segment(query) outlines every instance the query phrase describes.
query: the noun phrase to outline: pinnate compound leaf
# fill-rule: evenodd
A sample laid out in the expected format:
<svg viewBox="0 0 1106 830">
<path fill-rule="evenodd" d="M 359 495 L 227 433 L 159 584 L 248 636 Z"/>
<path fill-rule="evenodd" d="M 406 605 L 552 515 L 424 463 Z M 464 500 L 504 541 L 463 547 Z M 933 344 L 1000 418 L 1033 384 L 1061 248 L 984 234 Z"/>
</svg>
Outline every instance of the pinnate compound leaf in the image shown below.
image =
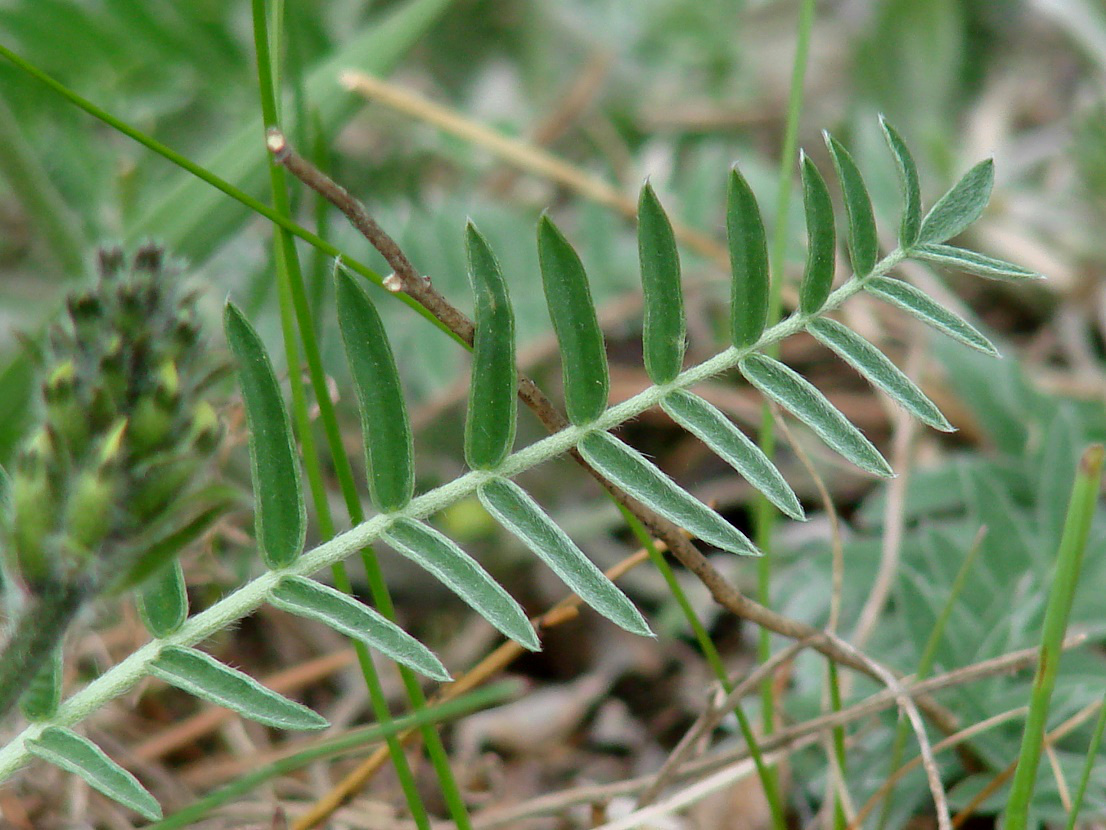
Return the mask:
<svg viewBox="0 0 1106 830">
<path fill-rule="evenodd" d="M 658 385 L 672 381 L 682 369 L 685 348 L 686 322 L 684 311 L 679 256 L 672 226 L 652 187 L 647 182 L 640 193 L 638 215 L 638 247 L 644 299 L 643 346 L 645 368 L 651 380 Z"/>
<path fill-rule="evenodd" d="M 957 315 L 943 307 L 917 288 L 903 281 L 882 277 L 872 279 L 865 284 L 865 290 L 878 298 L 903 310 L 936 329 L 958 341 L 985 354 L 998 357 L 999 353 L 992 343 L 981 333 Z"/>
<path fill-rule="evenodd" d="M 165 565 L 141 585 L 137 591 L 138 609 L 141 617 L 148 631 L 156 638 L 164 638 L 176 631 L 184 623 L 188 613 L 188 603 L 183 572 L 179 561 L 174 560 Z"/>
<path fill-rule="evenodd" d="M 565 533 L 522 488 L 508 480 L 496 478 L 480 486 L 478 493 L 480 501 L 497 522 L 520 540 L 558 575 L 568 587 L 591 607 L 626 630 L 639 635 L 653 636 L 646 622 L 630 600 L 586 556 Z"/>
<path fill-rule="evenodd" d="M 988 159 L 974 166 L 945 195 L 940 198 L 922 221 L 917 241 L 923 243 L 941 243 L 958 235 L 979 218 L 988 203 L 993 184 L 994 174 L 993 160 Z"/>
<path fill-rule="evenodd" d="M 190 648 L 166 646 L 151 665 L 151 674 L 158 678 L 199 698 L 234 711 L 245 717 L 267 725 L 286 730 L 313 730 L 325 728 L 328 724 L 324 718 L 315 712 L 272 691 L 244 673 L 226 666 L 206 653 Z"/>
<path fill-rule="evenodd" d="M 987 278 L 997 279 L 1033 280 L 1045 278 L 1041 274 L 1011 263 L 957 247 L 940 244 L 920 244 L 911 250 L 910 256 L 954 270 L 970 273 Z"/>
<path fill-rule="evenodd" d="M 533 628 L 521 607 L 481 566 L 450 539 L 428 525 L 408 519 L 397 519 L 382 535 L 382 539 L 398 552 L 409 558 L 431 573 L 506 636 L 533 651 L 540 650 L 540 645 Z"/>
<path fill-rule="evenodd" d="M 808 242 L 807 259 L 803 278 L 800 288 L 800 310 L 807 314 L 814 314 L 823 306 L 831 291 L 835 268 L 836 235 L 833 206 L 829 191 L 824 179 L 814 163 L 806 154 L 802 152 L 800 161 Z"/>
<path fill-rule="evenodd" d="M 385 330 L 374 304 L 362 288 L 347 273 L 338 273 L 336 280 L 336 303 L 339 322 L 348 362 L 359 399 L 367 463 L 370 494 L 373 502 L 381 512 L 392 512 L 402 509 L 410 500 L 414 489 L 413 440 L 398 372 Z"/>
<path fill-rule="evenodd" d="M 586 274 L 579 256 L 568 241 L 547 215 L 543 214 L 538 223 L 538 250 L 540 267 L 547 304 L 560 351 L 567 414 L 573 424 L 582 425 L 592 422 L 606 409 L 609 390 L 609 376 L 603 336 L 599 325 Z"/>
<path fill-rule="evenodd" d="M 717 455 L 729 464 L 744 478 L 785 514 L 797 520 L 805 520 L 805 514 L 798 499 L 779 471 L 758 446 L 734 425 L 728 417 L 708 402 L 686 391 L 675 391 L 661 403 L 662 408 L 679 424 L 700 439 Z"/>
<path fill-rule="evenodd" d="M 70 773 L 77 775 L 99 792 L 150 820 L 159 820 L 162 816 L 160 805 L 132 774 L 113 761 L 97 746 L 87 739 L 67 729 L 58 727 L 47 727 L 37 738 L 27 740 L 27 748 L 34 755 Z"/>
<path fill-rule="evenodd" d="M 388 656 L 394 660 L 438 681 L 447 681 L 451 677 L 438 659 L 430 650 L 387 618 L 348 595 L 307 578 L 289 575 L 282 578 L 270 595 L 270 601 L 274 606 L 290 613 L 321 622 L 347 636 L 358 640 Z"/>
<path fill-rule="evenodd" d="M 515 364 L 515 320 L 506 283 L 497 260 L 486 240 L 470 221 L 466 228 L 465 242 L 469 276 L 474 294 L 474 334 L 473 361 L 464 444 L 466 461 L 472 469 L 493 469 L 501 463 L 513 447 L 517 417 L 517 372 Z"/>
<path fill-rule="evenodd" d="M 584 437 L 577 448 L 589 464 L 637 500 L 686 530 L 694 536 L 719 548 L 740 555 L 760 555 L 753 543 L 716 512 L 705 505 L 685 490 L 637 451 L 607 433 L 593 432 Z"/>
<path fill-rule="evenodd" d="M 905 249 L 910 248 L 918 239 L 921 222 L 921 198 L 919 178 L 915 162 L 905 143 L 897 132 L 881 114 L 880 121 L 884 136 L 896 162 L 904 197 L 904 206 L 899 235 L 900 244 Z"/>
<path fill-rule="evenodd" d="M 20 710 L 29 721 L 44 721 L 54 716 L 60 702 L 62 681 L 62 650 L 58 646 L 45 661 L 20 697 L 18 703 Z"/>
<path fill-rule="evenodd" d="M 739 366 L 743 375 L 762 393 L 792 413 L 815 432 L 830 447 L 863 470 L 884 477 L 893 477 L 893 472 L 885 459 L 860 431 L 850 422 L 811 384 L 784 364 L 763 355 L 753 354 L 742 360 Z"/>
<path fill-rule="evenodd" d="M 807 328 L 813 336 L 829 348 L 876 386 L 907 410 L 925 423 L 941 431 L 955 431 L 934 403 L 900 370 L 885 355 L 869 342 L 841 324 L 826 318 L 820 318 L 809 323 Z"/>
<path fill-rule="evenodd" d="M 238 375 L 249 427 L 252 482 L 256 504 L 256 533 L 263 559 L 271 569 L 289 565 L 301 552 L 306 532 L 306 513 L 289 415 L 280 392 L 270 358 L 256 332 L 239 309 L 228 301 L 225 312 L 225 327 L 228 343 L 236 358 Z"/>
<path fill-rule="evenodd" d="M 870 197 L 861 173 L 848 150 L 827 132 L 824 136 L 834 164 L 842 191 L 849 226 L 848 245 L 853 269 L 858 277 L 867 276 L 873 270 L 878 258 L 878 244 L 877 229 Z"/>
<path fill-rule="evenodd" d="M 757 343 L 767 323 L 770 278 L 766 236 L 762 218 L 755 196 L 748 183 L 735 165 L 730 172 L 727 194 L 727 230 L 732 276 L 731 311 L 731 331 L 733 345 L 740 348 Z"/>
</svg>

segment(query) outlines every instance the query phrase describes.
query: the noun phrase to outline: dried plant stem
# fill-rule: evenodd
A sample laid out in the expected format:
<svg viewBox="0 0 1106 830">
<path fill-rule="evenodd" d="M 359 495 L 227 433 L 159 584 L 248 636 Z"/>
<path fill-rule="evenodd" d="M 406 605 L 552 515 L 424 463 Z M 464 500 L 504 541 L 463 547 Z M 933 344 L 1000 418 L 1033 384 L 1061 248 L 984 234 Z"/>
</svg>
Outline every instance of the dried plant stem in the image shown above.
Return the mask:
<svg viewBox="0 0 1106 830">
<path fill-rule="evenodd" d="M 886 689 L 838 712 L 834 712 L 781 730 L 761 740 L 761 749 L 766 753 L 808 745 L 826 730 L 866 717 L 895 705 L 897 694 L 905 694 L 915 701 L 928 694 L 1001 674 L 1024 670 L 1036 664 L 1040 651 L 1036 647 L 1012 652 L 915 683 L 905 677 L 898 692 Z M 479 830 L 491 830 L 502 827 L 514 827 L 524 819 L 542 815 L 556 814 L 576 805 L 607 801 L 616 797 L 632 795 L 645 789 L 655 780 L 654 774 L 605 785 L 580 787 L 537 798 L 523 804 L 489 810 L 474 816 L 474 826 Z M 739 748 L 690 761 L 681 767 L 675 777 L 680 781 L 708 774 L 744 761 L 749 758 L 747 749 Z M 1086 641 L 1085 636 L 1072 636 L 1064 642 L 1065 649 L 1077 647 Z M 741 770 L 743 775 L 752 774 L 753 768 L 751 762 Z"/>
<path fill-rule="evenodd" d="M 637 219 L 637 201 L 628 197 L 603 180 L 578 169 L 532 143 L 510 137 L 398 86 L 360 72 L 349 71 L 342 74 L 341 81 L 347 88 L 363 96 L 485 149 L 520 169 L 553 181 L 578 193 L 586 198 L 612 208 L 633 222 Z M 673 231 L 677 239 L 690 249 L 728 269 L 729 263 L 727 250 L 712 238 L 673 220 Z"/>
</svg>

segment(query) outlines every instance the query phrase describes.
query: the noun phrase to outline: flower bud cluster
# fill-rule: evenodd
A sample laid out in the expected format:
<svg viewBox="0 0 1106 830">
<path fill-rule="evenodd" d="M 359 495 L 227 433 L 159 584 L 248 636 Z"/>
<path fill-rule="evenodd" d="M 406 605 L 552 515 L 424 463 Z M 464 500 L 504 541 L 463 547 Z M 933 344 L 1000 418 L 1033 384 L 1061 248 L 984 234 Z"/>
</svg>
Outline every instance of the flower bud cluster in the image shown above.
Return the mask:
<svg viewBox="0 0 1106 830">
<path fill-rule="evenodd" d="M 49 329 L 45 344 L 35 353 L 42 372 L 43 420 L 18 453 L 10 472 L 9 505 L 0 534 L 8 560 L 6 569 L 31 592 L 78 578 L 99 586 L 127 563 L 120 560 L 144 532 L 163 522 L 194 487 L 221 435 L 218 418 L 203 394 L 222 370 L 201 341 L 194 294 L 182 294 L 177 287 L 178 274 L 168 265 L 162 248 L 146 244 L 129 258 L 118 248 L 100 250 L 98 285 L 67 300 L 67 315 Z"/>
</svg>

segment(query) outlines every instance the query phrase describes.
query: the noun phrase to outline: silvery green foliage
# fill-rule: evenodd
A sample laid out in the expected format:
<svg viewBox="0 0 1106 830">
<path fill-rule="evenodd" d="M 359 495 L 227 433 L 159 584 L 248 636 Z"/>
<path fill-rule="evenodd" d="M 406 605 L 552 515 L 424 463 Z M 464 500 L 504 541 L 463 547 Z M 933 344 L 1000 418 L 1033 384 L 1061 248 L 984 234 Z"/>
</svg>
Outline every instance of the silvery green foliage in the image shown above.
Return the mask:
<svg viewBox="0 0 1106 830">
<path fill-rule="evenodd" d="M 917 259 L 1002 279 L 1037 277 L 1029 271 L 947 244 L 982 213 L 992 182 L 990 162 L 977 166 L 923 217 L 916 168 L 900 136 L 885 123 L 885 134 L 900 172 L 905 196 L 899 247 L 880 258 L 871 200 L 859 169 L 843 145 L 826 136 L 848 218 L 843 233 L 838 233 L 826 183 L 809 157 L 801 158 L 810 246 L 799 309 L 776 325 L 768 326 L 769 275 L 762 220 L 755 196 L 736 167 L 730 172 L 727 223 L 733 274 L 730 328 L 734 345 L 699 365 L 684 369 L 685 332 L 679 256 L 664 208 L 647 184 L 640 201 L 639 246 L 645 303 L 644 352 L 653 387 L 613 407 L 608 404 L 609 377 L 604 342 L 583 263 L 564 234 L 543 214 L 537 232 L 541 279 L 559 345 L 570 428 L 514 451 L 516 407 L 515 330 L 511 302 L 495 253 L 473 225 L 466 229 L 468 268 L 475 299 L 475 348 L 464 452 L 472 471 L 432 491 L 416 495 L 411 431 L 395 361 L 372 298 L 347 274 L 337 275 L 337 315 L 361 410 L 370 496 L 379 514 L 308 552 L 302 552 L 305 512 L 290 421 L 263 343 L 239 310 L 228 304 L 225 330 L 235 356 L 251 432 L 258 544 L 268 571 L 208 609 L 172 628 L 0 750 L 0 779 L 37 754 L 76 772 L 83 762 L 96 767 L 98 786 L 131 806 L 146 805 L 134 792 L 135 781 L 103 772 L 106 756 L 70 739 L 69 726 L 149 673 L 266 723 L 310 730 L 324 721 L 191 647 L 267 602 L 331 626 L 432 677 L 446 676 L 434 655 L 373 610 L 310 579 L 311 574 L 378 539 L 420 564 L 507 636 L 534 650 L 540 643 L 520 607 L 470 556 L 425 520 L 459 500 L 476 494 L 494 519 L 532 551 L 597 611 L 631 632 L 650 633 L 642 615 L 512 478 L 572 448 L 633 497 L 715 547 L 740 555 L 759 554 L 745 535 L 609 432 L 649 408 L 660 405 L 790 517 L 803 518 L 802 506 L 774 464 L 726 416 L 689 391 L 696 384 L 735 367 L 766 396 L 792 413 L 844 458 L 878 477 L 892 474 L 880 452 L 809 382 L 763 350 L 806 329 L 907 410 L 939 430 L 952 428 L 930 400 L 872 344 L 825 316 L 864 290 L 984 353 L 997 354 L 985 337 L 949 310 L 890 274 L 904 260 Z M 846 241 L 855 273 L 833 289 L 836 239 Z"/>
</svg>

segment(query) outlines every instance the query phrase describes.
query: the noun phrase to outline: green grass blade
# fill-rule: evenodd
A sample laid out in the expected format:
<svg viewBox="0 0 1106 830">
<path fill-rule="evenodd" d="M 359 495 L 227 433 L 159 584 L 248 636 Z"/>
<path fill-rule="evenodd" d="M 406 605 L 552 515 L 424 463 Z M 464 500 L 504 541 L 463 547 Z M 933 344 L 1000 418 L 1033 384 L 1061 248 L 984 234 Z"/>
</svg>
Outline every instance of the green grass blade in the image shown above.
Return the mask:
<svg viewBox="0 0 1106 830">
<path fill-rule="evenodd" d="M 268 689 L 249 676 L 225 665 L 209 655 L 196 649 L 170 646 L 163 649 L 158 657 L 151 665 L 151 674 L 168 683 L 206 701 L 228 708 L 245 717 L 273 727 L 289 730 L 312 730 L 325 728 L 328 724 L 324 718 L 305 706 L 290 700 Z"/>
<path fill-rule="evenodd" d="M 450 681 L 450 676 L 435 655 L 421 643 L 390 620 L 344 593 L 306 578 L 286 575 L 271 593 L 271 602 L 276 607 L 294 614 L 319 621 L 347 636 L 356 639 L 427 676 L 440 681 Z"/>
<path fill-rule="evenodd" d="M 28 748 L 32 754 L 68 772 L 78 775 L 92 787 L 117 802 L 133 810 L 149 820 L 156 820 L 162 817 L 162 810 L 156 800 L 138 781 L 133 775 L 114 762 L 95 744 L 70 730 L 56 727 L 48 727 L 40 736 L 27 742 Z"/>
<path fill-rule="evenodd" d="M 727 191 L 727 232 L 732 276 L 730 320 L 733 345 L 740 348 L 754 344 L 764 331 L 768 318 L 770 278 L 766 236 L 762 218 L 755 196 L 746 180 L 735 165 L 730 172 Z"/>
<path fill-rule="evenodd" d="M 1080 814 L 1091 775 L 1098 760 L 1098 752 L 1106 725 L 1106 696 L 1100 704 L 1100 711 L 1093 730 L 1080 780 L 1073 798 L 1070 812 L 1064 830 L 1073 830 Z"/>
<path fill-rule="evenodd" d="M 163 567 L 144 582 L 136 592 L 139 613 L 148 631 L 156 638 L 163 638 L 173 633 L 182 625 L 188 614 L 188 603 L 183 572 L 179 561 L 174 560 Z"/>
<path fill-rule="evenodd" d="M 729 464 L 745 479 L 784 513 L 797 520 L 805 519 L 804 511 L 797 497 L 780 472 L 757 445 L 746 436 L 720 411 L 708 402 L 688 392 L 678 390 L 662 401 L 662 408 L 678 423 L 705 443 L 712 451 Z"/>
<path fill-rule="evenodd" d="M 921 243 L 941 243 L 958 235 L 979 218 L 989 201 L 994 179 L 994 169 L 993 160 L 987 159 L 972 168 L 945 194 L 938 201 L 922 221 L 917 241 Z"/>
<path fill-rule="evenodd" d="M 873 270 L 878 258 L 878 240 L 877 229 L 870 197 L 861 173 L 848 150 L 827 132 L 823 134 L 835 167 L 843 195 L 849 227 L 848 246 L 853 269 L 858 277 L 866 276 Z"/>
<path fill-rule="evenodd" d="M 306 534 L 306 511 L 289 415 L 280 392 L 269 356 L 256 332 L 238 308 L 228 301 L 225 312 L 226 337 L 237 362 L 237 371 L 249 426 L 251 469 L 256 508 L 256 534 L 263 557 L 270 568 L 280 568 L 292 562 L 300 554 Z"/>
<path fill-rule="evenodd" d="M 469 276 L 474 295 L 474 343 L 464 447 L 466 461 L 472 469 L 492 469 L 498 466 L 513 448 L 516 430 L 518 377 L 515 362 L 515 321 L 507 286 L 498 262 L 486 240 L 470 221 L 466 228 L 465 243 Z"/>
<path fill-rule="evenodd" d="M 364 290 L 348 274 L 338 274 L 336 286 L 338 318 L 348 361 L 360 404 L 371 495 L 374 503 L 383 512 L 400 510 L 410 501 L 414 488 L 413 440 L 398 372 L 386 332 L 374 305 Z"/>
<path fill-rule="evenodd" d="M 393 737 L 408 729 L 449 721 L 486 707 L 503 702 L 518 694 L 518 683 L 505 681 L 422 710 L 417 713 L 383 723 L 346 731 L 342 734 L 300 751 L 289 757 L 256 768 L 172 815 L 151 826 L 148 830 L 174 830 L 193 826 L 214 810 L 241 796 L 254 792 L 262 784 L 279 776 L 289 774 L 311 763 L 346 753 L 359 751 L 375 742 Z"/>
<path fill-rule="evenodd" d="M 685 349 L 686 330 L 679 255 L 672 226 L 652 187 L 647 182 L 641 190 L 638 208 L 638 249 L 644 301 L 643 335 L 643 353 L 646 372 L 654 383 L 663 384 L 675 378 L 682 369 Z"/>
<path fill-rule="evenodd" d="M 937 430 L 948 432 L 955 430 L 936 406 L 907 376 L 873 345 L 843 325 L 827 318 L 810 321 L 807 328 L 810 333 L 881 390 L 916 417 Z"/>
<path fill-rule="evenodd" d="M 538 255 L 547 304 L 560 349 L 567 415 L 573 424 L 583 425 L 591 422 L 606 409 L 609 390 L 609 375 L 603 335 L 598 322 L 585 270 L 576 251 L 547 215 L 543 214 L 538 225 Z"/>
<path fill-rule="evenodd" d="M 1001 356 L 993 344 L 980 332 L 957 315 L 942 306 L 913 286 L 903 281 L 884 277 L 876 277 L 865 283 L 865 290 L 882 300 L 899 308 L 950 337 L 985 354 L 996 357 Z"/>
<path fill-rule="evenodd" d="M 919 177 L 915 162 L 905 143 L 897 131 L 880 115 L 880 123 L 884 136 L 896 162 L 904 197 L 904 207 L 900 227 L 899 237 L 901 246 L 905 249 L 910 248 L 918 239 L 921 222 L 921 199 Z"/>
<path fill-rule="evenodd" d="M 807 425 L 830 447 L 861 469 L 883 477 L 894 476 L 890 466 L 869 440 L 811 384 L 787 366 L 763 355 L 754 354 L 743 359 L 739 365 L 743 375 L 762 393 L 792 413 Z"/>
<path fill-rule="evenodd" d="M 579 445 L 579 451 L 588 463 L 636 499 L 700 539 L 724 550 L 740 555 L 760 555 L 750 540 L 718 514 L 690 494 L 638 452 L 607 433 L 597 432 L 586 435 Z"/>
<path fill-rule="evenodd" d="M 514 535 L 554 571 L 570 589 L 595 610 L 628 631 L 645 636 L 653 636 L 649 626 L 630 600 L 587 557 L 566 534 L 521 487 L 506 479 L 494 479 L 480 486 L 478 493 L 480 501 L 497 522 Z"/>
<path fill-rule="evenodd" d="M 1055 684 L 1072 602 L 1081 572 L 1082 563 L 1099 494 L 1103 464 L 1106 448 L 1096 444 L 1087 449 L 1081 458 L 1072 491 L 1042 629 L 1040 658 L 1033 683 L 1030 707 L 1004 820 L 1005 830 L 1026 830 L 1042 747 L 1051 697 Z"/>
<path fill-rule="evenodd" d="M 393 524 L 382 534 L 382 539 L 400 553 L 411 559 L 431 573 L 506 636 L 532 651 L 540 650 L 540 643 L 529 620 L 519 605 L 479 564 L 448 538 L 426 524 L 402 518 Z"/>
<path fill-rule="evenodd" d="M 808 243 L 806 266 L 800 288 L 800 310 L 807 314 L 813 314 L 820 310 L 830 293 L 834 277 L 836 256 L 836 236 L 833 206 L 828 188 L 818 168 L 806 154 L 801 153 L 801 170 Z"/>
</svg>

